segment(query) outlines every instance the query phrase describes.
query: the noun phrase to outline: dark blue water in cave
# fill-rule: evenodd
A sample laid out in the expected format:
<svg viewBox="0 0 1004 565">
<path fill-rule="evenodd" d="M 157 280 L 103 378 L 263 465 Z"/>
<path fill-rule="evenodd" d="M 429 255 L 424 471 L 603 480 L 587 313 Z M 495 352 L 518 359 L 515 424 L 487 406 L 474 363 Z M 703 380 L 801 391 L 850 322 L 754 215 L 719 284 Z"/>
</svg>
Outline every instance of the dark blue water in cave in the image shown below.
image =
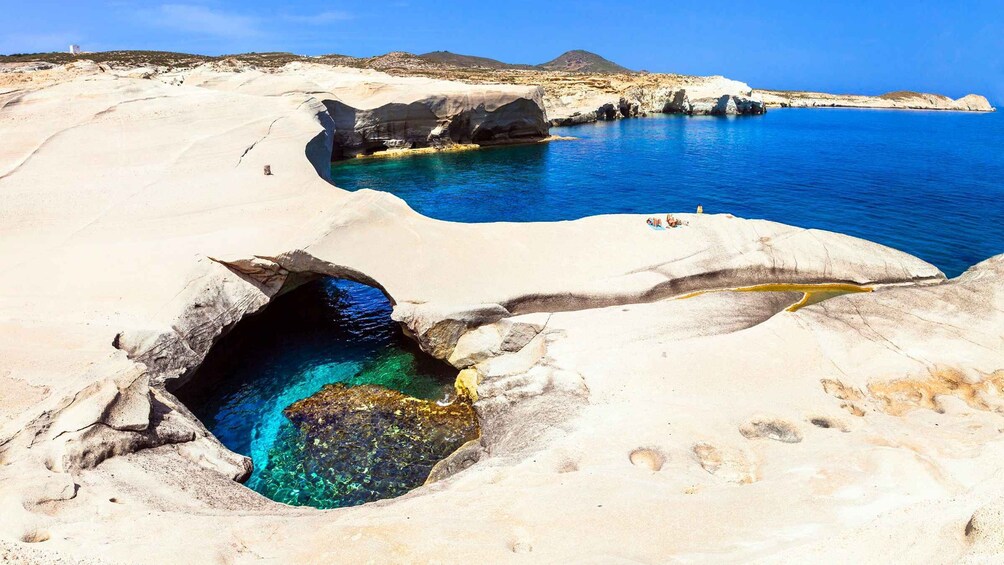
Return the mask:
<svg viewBox="0 0 1004 565">
<path fill-rule="evenodd" d="M 708 213 L 721 212 L 846 233 L 894 247 L 933 263 L 953 277 L 975 263 L 1004 251 L 1004 114 L 826 109 L 783 109 L 762 116 L 733 118 L 665 116 L 553 129 L 552 134 L 578 137 L 573 141 L 386 159 L 363 159 L 336 163 L 332 168 L 333 182 L 344 189 L 371 188 L 396 193 L 420 213 L 440 219 L 468 222 L 565 220 L 606 213 L 690 212 L 700 203 Z"/>
</svg>

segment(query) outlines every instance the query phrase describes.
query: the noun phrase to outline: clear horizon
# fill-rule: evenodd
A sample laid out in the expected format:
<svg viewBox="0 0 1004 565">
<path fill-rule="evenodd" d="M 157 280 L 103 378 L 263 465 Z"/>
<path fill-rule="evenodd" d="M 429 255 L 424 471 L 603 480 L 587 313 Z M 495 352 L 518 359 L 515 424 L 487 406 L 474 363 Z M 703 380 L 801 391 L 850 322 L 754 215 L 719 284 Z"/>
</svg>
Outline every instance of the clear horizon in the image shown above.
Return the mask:
<svg viewBox="0 0 1004 565">
<path fill-rule="evenodd" d="M 995 104 L 1004 99 L 1004 5 L 986 0 L 972 1 L 963 9 L 930 0 L 882 2 L 850 1 L 835 9 L 832 3 L 808 2 L 797 4 L 765 0 L 749 10 L 715 10 L 643 0 L 615 6 L 595 1 L 513 2 L 488 6 L 448 0 L 431 3 L 414 0 L 387 3 L 378 8 L 364 2 L 335 2 L 323 5 L 292 0 L 279 7 L 262 0 L 179 0 L 175 2 L 127 2 L 119 0 L 87 0 L 74 3 L 43 1 L 7 7 L 8 22 L 17 23 L 0 34 L 0 54 L 66 51 L 72 42 L 87 51 L 154 50 L 217 55 L 230 53 L 286 51 L 303 55 L 340 54 L 363 57 L 394 51 L 421 53 L 441 50 L 496 59 L 507 63 L 540 64 L 574 48 L 588 50 L 631 69 L 697 75 L 721 75 L 748 83 L 754 88 L 872 94 L 908 90 L 945 94 L 955 98 L 971 93 L 986 95 Z"/>
</svg>

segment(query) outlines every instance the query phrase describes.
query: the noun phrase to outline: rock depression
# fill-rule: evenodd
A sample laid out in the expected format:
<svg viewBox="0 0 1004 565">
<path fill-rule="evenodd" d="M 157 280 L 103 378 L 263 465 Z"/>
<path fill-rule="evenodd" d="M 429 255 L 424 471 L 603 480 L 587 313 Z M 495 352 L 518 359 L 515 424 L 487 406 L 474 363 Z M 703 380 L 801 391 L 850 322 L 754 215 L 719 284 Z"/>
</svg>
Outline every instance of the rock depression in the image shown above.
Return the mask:
<svg viewBox="0 0 1004 565">
<path fill-rule="evenodd" d="M 920 259 L 860 239 L 727 215 L 680 215 L 689 225 L 664 232 L 649 230 L 640 216 L 603 216 L 550 224 L 457 224 L 424 218 L 390 195 L 369 191 L 345 192 L 324 181 L 339 132 L 326 100 L 335 100 L 339 71 L 303 69 L 269 76 L 208 70 L 150 80 L 105 70 L 0 93 L 0 220 L 0 391 L 0 555 L 10 559 L 134 561 L 137 554 L 154 563 L 380 561 L 532 562 L 791 561 L 985 561 L 999 557 L 1002 439 L 1001 372 L 1004 367 L 1004 256 L 991 257 L 952 281 Z M 322 275 L 353 279 L 382 288 L 395 305 L 394 316 L 427 352 L 462 369 L 457 383 L 474 401 L 481 434 L 433 468 L 428 485 L 392 500 L 332 511 L 282 506 L 239 485 L 249 470 L 247 459 L 224 448 L 170 391 L 187 379 L 224 332 L 307 278 Z M 872 288 L 787 311 L 802 292 L 733 292 L 738 287 L 781 283 L 851 283 Z M 482 97 L 474 102 L 444 101 L 449 108 L 480 108 Z M 348 85 L 359 83 L 357 71 L 346 71 Z"/>
</svg>

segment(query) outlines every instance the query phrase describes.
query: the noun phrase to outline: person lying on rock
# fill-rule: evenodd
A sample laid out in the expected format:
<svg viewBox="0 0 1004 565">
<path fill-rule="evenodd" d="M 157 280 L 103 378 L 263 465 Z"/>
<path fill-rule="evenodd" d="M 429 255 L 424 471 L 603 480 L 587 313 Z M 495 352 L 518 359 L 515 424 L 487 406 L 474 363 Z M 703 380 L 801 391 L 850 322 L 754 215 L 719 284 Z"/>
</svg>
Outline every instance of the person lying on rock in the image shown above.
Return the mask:
<svg viewBox="0 0 1004 565">
<path fill-rule="evenodd" d="M 670 214 L 667 214 L 666 219 L 666 223 L 667 227 L 672 228 L 679 227 L 685 225 L 683 221 L 676 218 Z"/>
</svg>

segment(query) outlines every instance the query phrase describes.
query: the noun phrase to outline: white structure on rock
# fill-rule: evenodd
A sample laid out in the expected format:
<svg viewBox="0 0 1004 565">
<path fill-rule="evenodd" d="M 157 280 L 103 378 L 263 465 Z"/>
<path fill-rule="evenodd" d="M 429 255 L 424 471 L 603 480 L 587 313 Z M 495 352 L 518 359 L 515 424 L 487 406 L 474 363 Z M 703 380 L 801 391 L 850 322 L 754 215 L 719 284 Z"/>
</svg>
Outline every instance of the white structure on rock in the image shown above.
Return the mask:
<svg viewBox="0 0 1004 565">
<path fill-rule="evenodd" d="M 74 55 L 79 54 L 82 52 L 80 46 L 75 44 L 71 44 L 69 47 L 69 53 Z"/>
</svg>

